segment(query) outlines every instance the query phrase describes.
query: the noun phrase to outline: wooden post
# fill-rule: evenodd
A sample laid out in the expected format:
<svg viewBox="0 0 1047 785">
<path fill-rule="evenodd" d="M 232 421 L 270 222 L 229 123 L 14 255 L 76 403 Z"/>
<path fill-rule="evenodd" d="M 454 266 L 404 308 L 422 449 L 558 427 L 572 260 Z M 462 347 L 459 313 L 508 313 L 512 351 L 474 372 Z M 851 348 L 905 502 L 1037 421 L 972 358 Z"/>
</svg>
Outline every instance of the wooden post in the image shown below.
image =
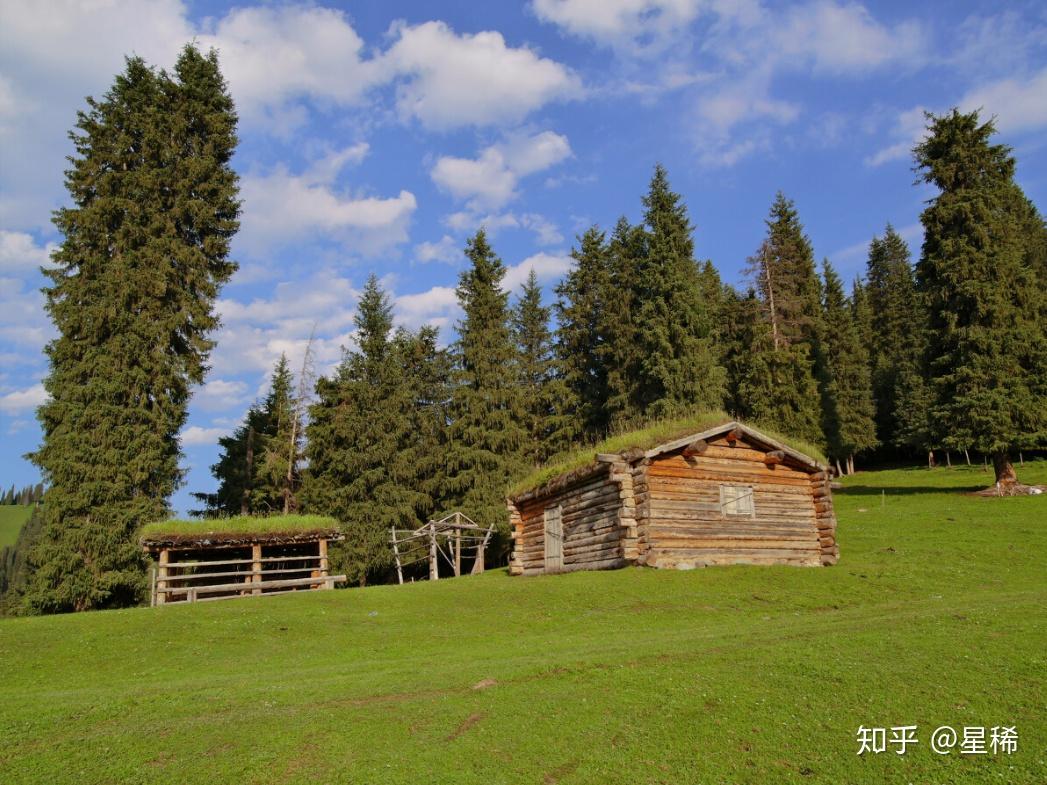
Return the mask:
<svg viewBox="0 0 1047 785">
<path fill-rule="evenodd" d="M 167 600 L 167 594 L 165 590 L 169 587 L 167 580 L 168 575 L 169 553 L 169 549 L 161 549 L 159 557 L 158 579 L 157 586 L 157 604 L 164 604 Z"/>
<path fill-rule="evenodd" d="M 472 570 L 472 574 L 482 574 L 485 569 L 485 550 L 489 542 L 493 529 L 493 525 L 488 528 L 481 543 L 478 547 L 476 556 Z"/>
<path fill-rule="evenodd" d="M 319 566 L 321 578 L 327 578 L 329 570 L 328 563 L 328 543 L 326 539 L 319 539 Z M 321 589 L 334 589 L 333 582 L 325 581 L 318 587 Z"/>
<path fill-rule="evenodd" d="M 400 586 L 404 583 L 402 570 L 402 566 L 396 536 L 396 531 L 394 527 L 391 531 L 391 536 L 396 564 L 398 579 Z"/>
<path fill-rule="evenodd" d="M 431 520 L 429 525 L 430 549 L 430 553 L 429 557 L 430 563 L 430 580 L 438 580 L 438 572 L 437 549 L 435 526 Z"/>
<path fill-rule="evenodd" d="M 967 449 L 968 448 L 964 448 L 964 452 L 967 466 L 971 465 L 969 453 Z"/>
<path fill-rule="evenodd" d="M 455 552 L 454 571 L 455 577 L 460 577 L 461 573 L 461 529 L 455 529 Z"/>
<path fill-rule="evenodd" d="M 262 546 L 258 542 L 252 545 L 252 562 L 253 583 L 260 583 L 262 580 L 261 569 L 262 571 Z M 261 595 L 263 591 L 259 588 L 255 588 L 251 591 L 253 595 Z"/>
<path fill-rule="evenodd" d="M 155 606 L 157 603 L 157 571 L 156 566 L 154 563 L 150 569 L 151 600 L 151 606 Z"/>
</svg>

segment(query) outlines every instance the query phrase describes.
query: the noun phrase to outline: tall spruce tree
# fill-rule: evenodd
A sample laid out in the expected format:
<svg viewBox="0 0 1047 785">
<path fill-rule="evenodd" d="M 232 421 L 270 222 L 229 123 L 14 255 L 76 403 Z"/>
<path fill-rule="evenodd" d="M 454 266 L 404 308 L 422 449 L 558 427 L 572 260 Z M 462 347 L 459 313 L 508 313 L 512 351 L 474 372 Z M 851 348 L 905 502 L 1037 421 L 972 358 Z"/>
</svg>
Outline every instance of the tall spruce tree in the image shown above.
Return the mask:
<svg viewBox="0 0 1047 785">
<path fill-rule="evenodd" d="M 912 401 L 908 395 L 919 374 L 919 365 L 925 331 L 922 325 L 922 310 L 916 290 L 909 250 L 903 238 L 888 224 L 882 238 L 874 237 L 870 245 L 866 276 L 866 290 L 870 309 L 873 315 L 870 350 L 873 389 L 877 410 L 877 434 L 882 442 L 904 447 L 908 440 L 903 432 L 903 421 L 912 422 Z"/>
<path fill-rule="evenodd" d="M 178 433 L 184 422 L 192 385 L 202 383 L 212 342 L 207 338 L 219 322 L 212 306 L 220 288 L 237 268 L 228 258 L 229 243 L 238 226 L 237 178 L 229 162 L 236 147 L 236 115 L 213 51 L 206 56 L 190 45 L 181 52 L 173 73 L 155 72 L 139 58 L 131 58 L 102 100 L 89 99 L 71 135 L 76 151 L 65 179 L 73 206 L 55 211 L 54 223 L 65 239 L 52 257 L 45 305 L 59 335 L 45 349 L 51 366 L 44 384 L 50 398 L 38 411 L 44 443 L 32 456 L 49 485 L 42 538 L 30 557 L 30 579 L 24 600 L 29 611 L 51 612 L 122 606 L 138 602 L 145 586 L 143 563 L 133 535 L 140 525 L 168 514 L 167 499 L 182 479 Z"/>
<path fill-rule="evenodd" d="M 557 300 L 554 306 L 557 317 L 556 351 L 567 392 L 576 409 L 583 439 L 589 441 L 606 434 L 609 425 L 608 406 L 608 367 L 604 354 L 606 313 L 608 309 L 605 301 L 610 291 L 610 260 L 605 234 L 594 225 L 580 237 L 578 247 L 570 251 L 575 264 L 556 288 Z"/>
<path fill-rule="evenodd" d="M 644 200 L 645 247 L 633 267 L 629 287 L 631 291 L 631 319 L 636 328 L 631 345 L 634 362 L 628 364 L 633 370 L 633 410 L 642 417 L 664 417 L 695 409 L 717 409 L 723 405 L 725 372 L 717 360 L 717 351 L 714 345 L 714 319 L 716 304 L 706 301 L 707 287 L 693 253 L 693 229 L 681 196 L 671 190 L 666 169 L 657 165 Z"/>
<path fill-rule="evenodd" d="M 859 327 L 854 318 L 851 304 L 847 301 L 841 280 L 829 262 L 825 260 L 823 269 L 824 281 L 824 345 L 827 371 L 826 396 L 829 405 L 823 411 L 823 426 L 831 458 L 845 461 L 848 473 L 854 472 L 854 455 L 876 447 L 875 410 L 871 384 L 868 352 L 860 337 Z"/>
<path fill-rule="evenodd" d="M 785 432 L 818 444 L 825 444 L 820 415 L 825 376 L 821 343 L 823 333 L 820 286 L 814 265 L 812 248 L 800 222 L 794 204 L 779 191 L 767 219 L 768 234 L 747 268 L 760 299 L 763 329 L 754 330 L 753 361 L 741 386 L 747 409 L 758 419 L 775 425 Z"/>
<path fill-rule="evenodd" d="M 447 454 L 447 486 L 450 499 L 457 508 L 481 525 L 494 525 L 500 536 L 493 549 L 500 558 L 507 548 L 508 516 L 505 505 L 505 495 L 509 481 L 525 466 L 520 453 L 527 439 L 522 425 L 522 408 L 515 375 L 516 355 L 511 336 L 507 293 L 501 288 L 505 267 L 488 243 L 485 232 L 481 230 L 467 242 L 466 253 L 471 265 L 461 275 L 456 293 L 465 317 L 458 325 L 459 339 L 455 348 L 456 376 L 453 392 Z"/>
<path fill-rule="evenodd" d="M 517 373 L 524 427 L 527 437 L 523 452 L 524 459 L 531 465 L 537 465 L 567 448 L 576 434 L 575 419 L 569 403 L 569 396 L 562 377 L 558 372 L 551 331 L 549 327 L 550 309 L 541 304 L 542 291 L 535 272 L 532 268 L 511 316 L 514 338 L 517 350 Z"/>
<path fill-rule="evenodd" d="M 941 116 L 928 115 L 928 135 L 913 151 L 920 178 L 939 190 L 920 217 L 925 228 L 922 254 L 916 270 L 917 285 L 927 304 L 929 327 L 925 357 L 933 438 L 944 447 L 972 447 L 993 456 L 996 482 L 1006 490 L 1018 483 L 1009 455 L 1012 450 L 1047 444 L 1047 298 L 1044 294 L 1042 250 L 1047 232 L 1042 219 L 1014 181 L 1015 161 L 1008 146 L 993 143 L 994 122 L 981 122 L 977 112 L 963 113 L 955 109 Z"/>
<path fill-rule="evenodd" d="M 419 475 L 417 463 L 432 446 L 420 441 L 415 430 L 416 389 L 407 377 L 403 348 L 410 340 L 403 332 L 393 336 L 392 306 L 374 274 L 367 281 L 356 312 L 357 350 L 347 353 L 334 378 L 317 381 L 317 401 L 312 407 L 307 433 L 309 468 L 301 494 L 305 510 L 335 516 L 342 524 L 346 539 L 331 553 L 334 564 L 360 585 L 380 577 L 392 567 L 391 528 L 416 528 L 433 506 Z"/>
</svg>

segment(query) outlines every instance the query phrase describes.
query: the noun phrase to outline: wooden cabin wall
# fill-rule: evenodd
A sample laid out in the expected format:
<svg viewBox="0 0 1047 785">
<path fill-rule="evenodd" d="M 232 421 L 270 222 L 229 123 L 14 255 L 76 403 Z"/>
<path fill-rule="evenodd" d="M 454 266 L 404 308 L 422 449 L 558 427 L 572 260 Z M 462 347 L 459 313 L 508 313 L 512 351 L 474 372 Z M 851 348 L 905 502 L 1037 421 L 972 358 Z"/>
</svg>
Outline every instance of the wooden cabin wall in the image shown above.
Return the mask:
<svg viewBox="0 0 1047 785">
<path fill-rule="evenodd" d="M 635 554 L 636 542 L 635 505 L 632 498 L 631 475 L 628 465 L 622 462 L 615 464 L 603 464 L 589 475 L 555 490 L 536 495 L 524 494 L 519 502 L 510 503 L 510 517 L 513 528 L 514 552 L 510 570 L 513 575 L 533 575 L 545 572 L 545 510 L 562 504 L 563 550 L 563 572 L 585 569 L 601 569 L 623 566 L 626 562 L 622 551 Z"/>
<path fill-rule="evenodd" d="M 738 438 L 732 447 L 724 437 L 710 442 L 702 454 L 686 457 L 678 452 L 639 462 L 634 471 L 634 486 L 639 510 L 640 562 L 655 567 L 688 567 L 725 564 L 768 564 L 821 565 L 825 546 L 835 548 L 835 540 L 819 539 L 819 520 L 814 498 L 815 483 L 809 470 L 788 459 L 771 467 L 763 462 L 766 452 Z M 720 504 L 720 485 L 752 485 L 755 517 L 723 516 Z"/>
</svg>

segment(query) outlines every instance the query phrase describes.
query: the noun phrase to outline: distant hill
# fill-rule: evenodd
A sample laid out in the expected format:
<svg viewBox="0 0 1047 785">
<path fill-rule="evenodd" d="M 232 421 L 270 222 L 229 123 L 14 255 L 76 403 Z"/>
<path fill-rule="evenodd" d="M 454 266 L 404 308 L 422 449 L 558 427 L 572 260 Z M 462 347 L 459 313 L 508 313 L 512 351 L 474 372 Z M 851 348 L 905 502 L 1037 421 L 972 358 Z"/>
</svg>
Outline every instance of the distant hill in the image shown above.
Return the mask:
<svg viewBox="0 0 1047 785">
<path fill-rule="evenodd" d="M 0 505 L 0 548 L 14 545 L 23 526 L 30 517 L 35 505 Z"/>
</svg>

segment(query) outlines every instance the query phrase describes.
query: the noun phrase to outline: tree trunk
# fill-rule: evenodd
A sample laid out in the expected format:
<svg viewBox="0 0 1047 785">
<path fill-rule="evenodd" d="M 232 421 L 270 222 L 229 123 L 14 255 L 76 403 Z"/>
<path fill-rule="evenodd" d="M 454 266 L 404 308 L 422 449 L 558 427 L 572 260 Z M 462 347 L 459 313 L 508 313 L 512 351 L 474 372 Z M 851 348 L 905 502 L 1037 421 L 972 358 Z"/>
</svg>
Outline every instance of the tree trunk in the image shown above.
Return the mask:
<svg viewBox="0 0 1047 785">
<path fill-rule="evenodd" d="M 935 458 L 933 450 L 928 450 L 928 467 L 932 469 L 936 466 Z"/>
<path fill-rule="evenodd" d="M 1007 452 L 998 452 L 993 455 L 994 461 L 995 482 L 1004 488 L 1017 484 L 1017 479 L 1015 471 Z"/>
<path fill-rule="evenodd" d="M 964 453 L 966 461 L 967 466 L 971 465 L 970 457 L 967 448 L 964 448 Z"/>
<path fill-rule="evenodd" d="M 946 459 L 947 467 L 951 469 L 951 454 L 949 450 L 946 450 Z"/>
</svg>

